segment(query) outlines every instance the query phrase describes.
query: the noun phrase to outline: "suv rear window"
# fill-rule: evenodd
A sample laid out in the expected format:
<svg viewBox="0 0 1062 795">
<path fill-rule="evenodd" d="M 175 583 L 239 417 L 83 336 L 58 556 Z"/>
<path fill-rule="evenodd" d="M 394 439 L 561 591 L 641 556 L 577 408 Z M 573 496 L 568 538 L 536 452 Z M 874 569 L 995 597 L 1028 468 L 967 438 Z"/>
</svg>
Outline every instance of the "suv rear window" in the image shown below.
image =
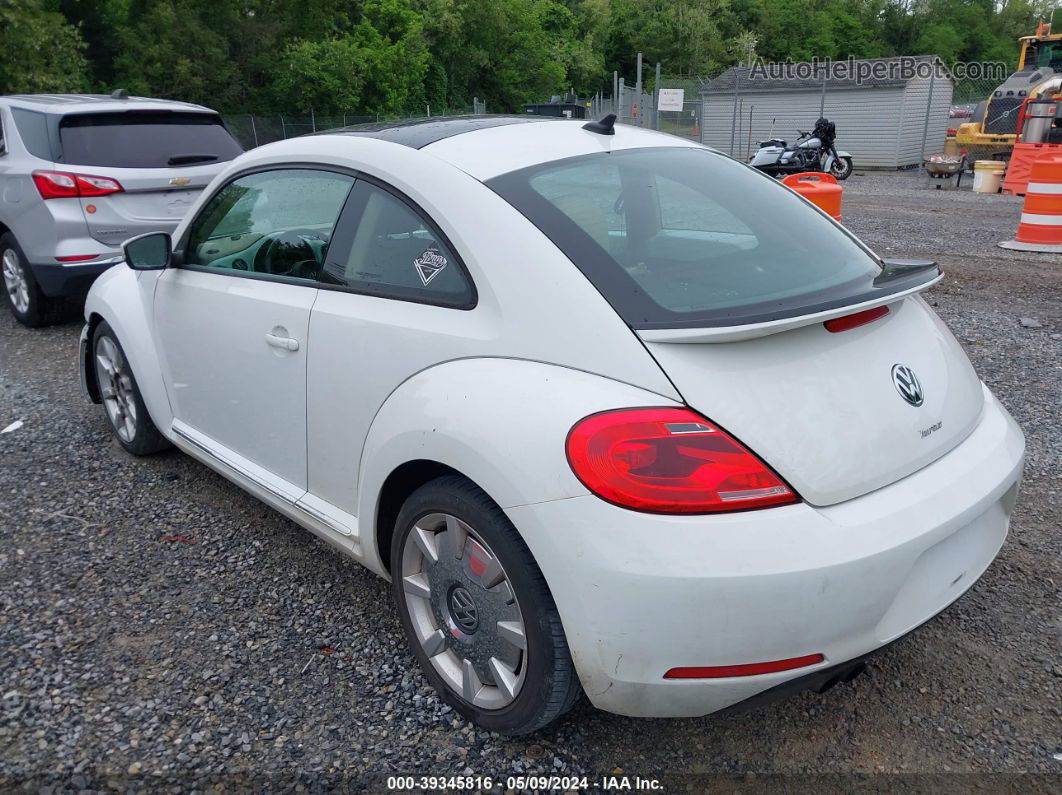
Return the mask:
<svg viewBox="0 0 1062 795">
<path fill-rule="evenodd" d="M 243 150 L 225 128 L 217 115 L 201 113 L 126 111 L 115 113 L 79 114 L 64 117 L 60 124 L 61 162 L 74 165 L 131 168 L 170 168 L 233 160 Z"/>
<path fill-rule="evenodd" d="M 540 165 L 496 177 L 487 184 L 522 212 L 572 260 L 630 325 L 642 329 L 740 325 L 805 314 L 876 297 L 885 291 L 872 283 L 882 272 L 880 263 L 847 232 L 772 179 L 726 156 L 699 148 L 669 147 L 597 153 Z"/>
</svg>

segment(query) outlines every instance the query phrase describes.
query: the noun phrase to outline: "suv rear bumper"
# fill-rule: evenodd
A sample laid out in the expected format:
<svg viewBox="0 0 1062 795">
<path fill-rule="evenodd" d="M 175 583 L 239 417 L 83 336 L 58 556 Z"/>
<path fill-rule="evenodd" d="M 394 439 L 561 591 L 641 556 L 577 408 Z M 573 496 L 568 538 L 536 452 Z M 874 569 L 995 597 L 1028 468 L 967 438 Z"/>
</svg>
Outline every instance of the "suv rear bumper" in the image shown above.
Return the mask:
<svg viewBox="0 0 1062 795">
<path fill-rule="evenodd" d="M 122 256 L 117 256 L 95 261 L 72 263 L 31 264 L 30 268 L 42 292 L 50 297 L 84 296 L 98 276 L 111 266 L 122 261 Z"/>
</svg>

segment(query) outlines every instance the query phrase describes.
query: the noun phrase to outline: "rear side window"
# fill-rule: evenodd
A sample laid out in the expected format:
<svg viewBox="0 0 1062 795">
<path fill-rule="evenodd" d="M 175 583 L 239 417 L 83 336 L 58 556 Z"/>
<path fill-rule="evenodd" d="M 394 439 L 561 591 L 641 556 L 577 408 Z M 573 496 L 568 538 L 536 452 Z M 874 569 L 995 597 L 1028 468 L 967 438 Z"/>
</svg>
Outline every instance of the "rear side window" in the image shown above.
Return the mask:
<svg viewBox="0 0 1062 795">
<path fill-rule="evenodd" d="M 171 168 L 232 160 L 243 151 L 215 114 L 133 111 L 116 113 L 79 114 L 64 117 L 60 124 L 61 162 L 73 165 L 131 168 Z"/>
<path fill-rule="evenodd" d="M 45 114 L 18 108 L 10 108 L 21 141 L 26 150 L 32 155 L 43 160 L 54 160 L 48 129 L 48 121 Z"/>
<path fill-rule="evenodd" d="M 879 263 L 847 233 L 786 188 L 730 158 L 701 149 L 678 147 L 601 153 L 550 163 L 497 177 L 487 184 L 521 211 L 575 263 L 632 327 L 659 328 L 739 325 L 798 315 L 876 296 L 873 280 L 882 272 Z"/>
<path fill-rule="evenodd" d="M 320 278 L 322 282 L 344 286 L 356 291 L 385 297 L 457 308 L 471 308 L 476 302 L 472 283 L 463 266 L 441 234 L 410 204 L 388 191 L 361 179 L 355 185 L 350 198 L 350 216 L 353 224 L 347 256 L 325 262 Z"/>
</svg>

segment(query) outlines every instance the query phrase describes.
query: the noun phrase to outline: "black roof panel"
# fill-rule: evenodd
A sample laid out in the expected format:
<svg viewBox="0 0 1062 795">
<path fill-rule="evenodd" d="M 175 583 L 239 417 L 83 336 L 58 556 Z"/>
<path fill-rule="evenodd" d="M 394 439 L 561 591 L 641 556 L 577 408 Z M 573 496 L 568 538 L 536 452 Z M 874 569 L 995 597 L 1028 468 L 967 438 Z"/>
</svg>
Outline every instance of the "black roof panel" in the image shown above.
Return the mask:
<svg viewBox="0 0 1062 795">
<path fill-rule="evenodd" d="M 439 117 L 399 122 L 370 123 L 324 131 L 315 134 L 340 134 L 379 138 L 418 149 L 446 138 L 477 130 L 516 124 L 555 121 L 561 119 L 531 115 L 527 116 L 511 115 L 466 115 L 468 116 Z"/>
</svg>

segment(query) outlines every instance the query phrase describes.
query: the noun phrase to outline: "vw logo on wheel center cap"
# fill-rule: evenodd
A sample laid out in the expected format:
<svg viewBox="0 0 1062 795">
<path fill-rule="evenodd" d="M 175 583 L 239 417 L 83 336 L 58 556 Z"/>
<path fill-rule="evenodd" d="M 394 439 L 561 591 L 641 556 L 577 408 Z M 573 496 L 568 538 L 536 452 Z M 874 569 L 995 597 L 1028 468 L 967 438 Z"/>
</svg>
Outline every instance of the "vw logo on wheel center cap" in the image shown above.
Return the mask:
<svg viewBox="0 0 1062 795">
<path fill-rule="evenodd" d="M 450 614 L 455 624 L 466 634 L 473 634 L 478 628 L 479 620 L 478 609 L 469 591 L 460 584 L 451 589 L 447 601 Z"/>
<path fill-rule="evenodd" d="M 924 394 L 920 383 L 912 368 L 902 364 L 895 364 L 892 369 L 892 379 L 895 387 L 903 399 L 911 405 L 917 407 L 922 405 L 924 401 Z"/>
</svg>

